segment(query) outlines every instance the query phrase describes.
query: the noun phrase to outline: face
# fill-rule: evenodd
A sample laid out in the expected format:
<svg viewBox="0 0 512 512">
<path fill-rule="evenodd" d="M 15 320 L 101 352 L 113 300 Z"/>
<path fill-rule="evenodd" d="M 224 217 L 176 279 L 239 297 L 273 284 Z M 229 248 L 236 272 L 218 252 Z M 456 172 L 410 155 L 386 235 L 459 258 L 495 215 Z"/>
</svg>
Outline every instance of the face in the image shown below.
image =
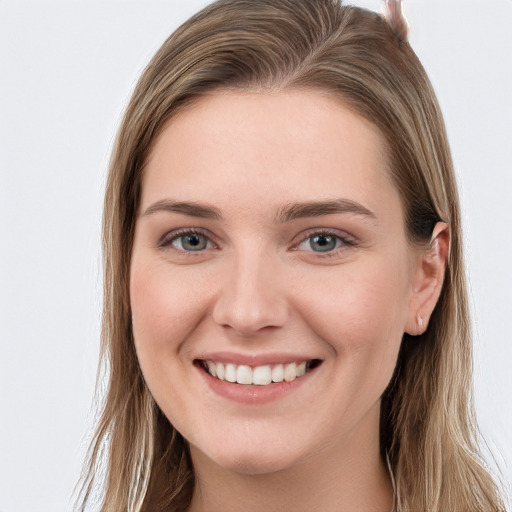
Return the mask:
<svg viewBox="0 0 512 512">
<path fill-rule="evenodd" d="M 147 385 L 160 408 L 179 432 L 189 441 L 193 458 L 245 473 L 265 473 L 289 468 L 317 455 L 342 452 L 346 448 L 378 443 L 379 400 L 393 373 L 401 340 L 411 313 L 416 254 L 407 243 L 401 201 L 387 171 L 385 145 L 377 129 L 332 97 L 314 91 L 271 93 L 216 92 L 204 98 L 169 121 L 156 142 L 145 169 L 131 263 L 130 292 L 136 350 Z"/>
</svg>

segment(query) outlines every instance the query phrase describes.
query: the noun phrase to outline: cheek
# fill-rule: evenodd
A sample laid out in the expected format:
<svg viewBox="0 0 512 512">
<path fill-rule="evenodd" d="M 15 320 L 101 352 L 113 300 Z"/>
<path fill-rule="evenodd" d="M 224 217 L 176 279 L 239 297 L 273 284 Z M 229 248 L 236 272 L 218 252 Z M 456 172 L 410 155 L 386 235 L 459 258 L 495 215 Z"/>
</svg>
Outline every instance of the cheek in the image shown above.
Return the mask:
<svg viewBox="0 0 512 512">
<path fill-rule="evenodd" d="M 408 278 L 404 265 L 404 273 L 398 274 L 391 270 L 393 266 L 377 260 L 374 264 L 354 265 L 350 267 L 350 271 L 340 268 L 321 279 L 316 279 L 314 288 L 316 293 L 308 299 L 309 307 L 304 303 L 301 309 L 306 312 L 307 322 L 321 338 L 327 341 L 333 351 L 339 356 L 338 360 L 345 375 L 351 374 L 354 382 L 361 382 L 362 376 L 364 382 L 378 382 L 377 387 L 386 386 L 394 370 L 407 316 L 408 290 Z M 303 292 L 295 295 L 305 297 Z"/>
<path fill-rule="evenodd" d="M 179 352 L 181 343 L 195 327 L 204 313 L 201 307 L 204 300 L 204 291 L 199 283 L 185 272 L 173 273 L 165 262 L 153 261 L 142 261 L 134 257 L 131 268 L 130 287 L 130 299 L 133 318 L 133 329 L 136 348 L 142 365 L 149 356 L 157 359 L 166 353 L 173 354 Z"/>
<path fill-rule="evenodd" d="M 407 310 L 408 294 L 407 277 L 390 271 L 388 266 L 380 265 L 370 266 L 366 265 L 356 266 L 346 270 L 337 269 L 322 277 L 315 276 L 315 283 L 306 283 L 296 295 L 304 298 L 308 297 L 311 320 L 318 319 L 318 327 L 322 326 L 329 331 L 337 331 L 344 334 L 344 339 L 356 341 L 364 337 L 363 333 L 372 331 L 385 332 L 394 327 L 402 334 Z"/>
<path fill-rule="evenodd" d="M 138 258 L 136 253 L 131 264 L 130 287 L 130 299 L 133 318 L 133 334 L 137 356 L 144 378 L 153 397 L 159 406 L 176 428 L 189 422 L 189 414 L 193 413 L 188 406 L 184 390 L 187 386 L 188 365 L 185 340 L 190 339 L 204 312 L 199 299 L 205 295 L 199 292 L 200 284 L 189 276 L 171 271 L 170 266 L 155 258 Z"/>
</svg>

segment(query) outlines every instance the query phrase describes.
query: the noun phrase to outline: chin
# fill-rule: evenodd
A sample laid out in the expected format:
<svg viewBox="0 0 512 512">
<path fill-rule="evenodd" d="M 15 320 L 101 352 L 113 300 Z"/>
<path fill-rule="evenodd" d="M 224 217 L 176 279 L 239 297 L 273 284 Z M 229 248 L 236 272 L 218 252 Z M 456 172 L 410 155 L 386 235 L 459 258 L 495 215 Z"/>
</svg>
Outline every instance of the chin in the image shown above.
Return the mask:
<svg viewBox="0 0 512 512">
<path fill-rule="evenodd" d="M 290 465 L 283 461 L 271 460 L 270 459 L 262 460 L 261 457 L 252 457 L 239 456 L 236 460 L 221 461 L 220 466 L 227 470 L 241 474 L 248 475 L 267 475 L 289 469 Z"/>
<path fill-rule="evenodd" d="M 268 447 L 256 446 L 251 449 L 249 446 L 240 447 L 235 445 L 230 447 L 229 452 L 224 451 L 211 451 L 208 453 L 201 452 L 196 448 L 191 448 L 192 458 L 201 457 L 207 457 L 216 465 L 226 470 L 247 475 L 261 475 L 274 473 L 288 469 L 297 464 L 301 457 L 295 457 L 290 453 L 278 453 L 274 452 Z"/>
</svg>

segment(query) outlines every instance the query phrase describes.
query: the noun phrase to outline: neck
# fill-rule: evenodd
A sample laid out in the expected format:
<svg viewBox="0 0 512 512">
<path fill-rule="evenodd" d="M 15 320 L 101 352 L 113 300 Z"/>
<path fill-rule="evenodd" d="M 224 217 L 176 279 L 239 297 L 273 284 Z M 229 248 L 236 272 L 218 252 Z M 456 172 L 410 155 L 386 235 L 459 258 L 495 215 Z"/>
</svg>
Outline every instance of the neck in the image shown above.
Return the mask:
<svg viewBox="0 0 512 512">
<path fill-rule="evenodd" d="M 363 429 L 356 432 L 343 442 L 327 446 L 314 455 L 292 467 L 266 474 L 247 474 L 220 467 L 203 453 L 191 446 L 191 451 L 196 478 L 196 485 L 189 512 L 258 512 L 262 510 L 303 510 L 323 512 L 334 510 L 338 512 L 391 512 L 393 505 L 393 493 L 386 465 L 380 456 L 377 427 L 376 435 L 368 436 L 369 432 Z"/>
</svg>

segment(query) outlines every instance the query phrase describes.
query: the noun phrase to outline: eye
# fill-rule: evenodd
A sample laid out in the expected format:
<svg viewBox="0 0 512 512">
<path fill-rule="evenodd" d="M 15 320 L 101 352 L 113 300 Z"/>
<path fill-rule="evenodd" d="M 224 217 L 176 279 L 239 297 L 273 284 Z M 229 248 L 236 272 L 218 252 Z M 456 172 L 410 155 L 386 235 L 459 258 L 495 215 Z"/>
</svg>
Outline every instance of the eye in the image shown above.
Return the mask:
<svg viewBox="0 0 512 512">
<path fill-rule="evenodd" d="M 190 233 L 192 234 L 183 235 L 172 240 L 172 244 L 175 248 L 187 251 L 200 251 L 206 249 L 208 245 L 208 239 L 203 235 L 194 233 Z"/>
<path fill-rule="evenodd" d="M 313 251 L 318 252 L 326 252 L 331 251 L 339 247 L 340 243 L 339 238 L 332 235 L 320 234 L 307 238 L 306 242 Z"/>
<path fill-rule="evenodd" d="M 330 253 L 335 252 L 343 246 L 355 245 L 350 240 L 332 232 L 317 232 L 313 233 L 296 246 L 298 250 L 315 252 L 318 253 Z"/>
<path fill-rule="evenodd" d="M 176 231 L 169 233 L 163 238 L 159 244 L 160 247 L 164 248 L 170 246 L 179 251 L 188 252 L 200 252 L 215 247 L 209 238 L 201 232 L 196 230 L 184 230 L 182 231 Z"/>
</svg>

